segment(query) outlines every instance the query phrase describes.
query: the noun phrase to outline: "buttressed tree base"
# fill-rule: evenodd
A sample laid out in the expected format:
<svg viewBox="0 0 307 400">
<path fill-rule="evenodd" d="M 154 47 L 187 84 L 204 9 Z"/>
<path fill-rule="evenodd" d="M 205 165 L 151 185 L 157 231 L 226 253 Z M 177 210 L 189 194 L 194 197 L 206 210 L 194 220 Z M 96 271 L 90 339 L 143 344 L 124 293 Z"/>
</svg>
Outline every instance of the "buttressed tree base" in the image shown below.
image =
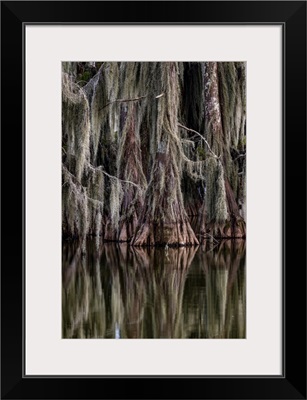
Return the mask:
<svg viewBox="0 0 307 400">
<path fill-rule="evenodd" d="M 246 232 L 245 214 L 246 204 L 246 66 L 244 62 L 64 62 L 62 66 L 62 230 L 63 238 L 78 238 L 84 241 L 88 235 L 96 236 L 97 240 L 127 242 L 132 246 L 188 246 L 197 245 L 207 240 L 222 238 L 245 238 Z"/>
</svg>

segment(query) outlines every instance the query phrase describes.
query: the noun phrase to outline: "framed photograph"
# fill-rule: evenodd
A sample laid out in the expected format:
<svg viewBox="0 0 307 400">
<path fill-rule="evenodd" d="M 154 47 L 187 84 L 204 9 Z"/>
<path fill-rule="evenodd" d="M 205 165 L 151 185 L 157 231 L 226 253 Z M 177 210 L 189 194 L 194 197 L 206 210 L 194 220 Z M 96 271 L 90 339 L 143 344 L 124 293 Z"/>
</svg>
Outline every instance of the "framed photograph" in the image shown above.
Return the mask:
<svg viewBox="0 0 307 400">
<path fill-rule="evenodd" d="M 3 399 L 186 398 L 223 399 L 306 399 L 306 1 L 251 2 L 247 1 L 151 2 L 108 1 L 26 2 L 2 1 L 1 5 L 2 49 L 1 73 L 2 93 L 2 212 L 1 395 Z"/>
</svg>

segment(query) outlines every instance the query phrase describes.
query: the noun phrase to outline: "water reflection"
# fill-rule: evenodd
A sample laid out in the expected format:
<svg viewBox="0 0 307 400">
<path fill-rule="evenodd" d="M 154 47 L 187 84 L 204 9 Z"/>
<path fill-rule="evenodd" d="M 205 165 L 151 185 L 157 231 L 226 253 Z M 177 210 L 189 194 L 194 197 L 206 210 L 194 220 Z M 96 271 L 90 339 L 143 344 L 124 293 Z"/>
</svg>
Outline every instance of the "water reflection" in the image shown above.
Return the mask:
<svg viewBox="0 0 307 400">
<path fill-rule="evenodd" d="M 77 242 L 63 242 L 62 338 L 233 338 L 245 338 L 246 320 L 245 311 L 246 307 L 245 300 L 245 241 L 226 241 L 214 247 L 209 244 L 205 246 L 174 249 L 148 248 L 133 248 L 128 246 L 108 243 L 97 246 L 94 241 L 88 240 L 87 245 L 87 255 L 83 257 Z"/>
</svg>

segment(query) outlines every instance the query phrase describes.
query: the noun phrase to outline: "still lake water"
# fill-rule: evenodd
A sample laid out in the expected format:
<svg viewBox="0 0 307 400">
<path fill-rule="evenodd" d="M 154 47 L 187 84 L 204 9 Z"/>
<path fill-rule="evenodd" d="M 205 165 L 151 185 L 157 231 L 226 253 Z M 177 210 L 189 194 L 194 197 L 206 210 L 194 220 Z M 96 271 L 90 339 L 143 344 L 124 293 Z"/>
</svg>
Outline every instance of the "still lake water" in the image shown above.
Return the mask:
<svg viewBox="0 0 307 400">
<path fill-rule="evenodd" d="M 246 289 L 245 266 L 245 240 L 226 240 L 215 247 L 211 245 L 176 249 L 152 248 L 133 248 L 125 244 L 104 243 L 97 246 L 94 240 L 87 240 L 87 256 L 81 256 L 81 249 L 75 241 L 63 242 L 62 265 L 62 338 L 109 338 L 113 339 L 142 338 L 175 338 L 179 339 L 190 338 L 246 338 Z"/>
</svg>

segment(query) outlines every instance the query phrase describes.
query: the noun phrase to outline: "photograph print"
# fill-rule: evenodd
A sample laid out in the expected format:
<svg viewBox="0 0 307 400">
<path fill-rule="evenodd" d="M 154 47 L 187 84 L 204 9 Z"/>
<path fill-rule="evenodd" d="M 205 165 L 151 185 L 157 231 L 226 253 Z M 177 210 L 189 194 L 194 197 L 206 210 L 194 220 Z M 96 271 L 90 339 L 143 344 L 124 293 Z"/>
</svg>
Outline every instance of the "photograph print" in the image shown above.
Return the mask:
<svg viewBox="0 0 307 400">
<path fill-rule="evenodd" d="M 246 65 L 245 61 L 229 62 L 156 62 L 69 62 L 62 62 L 62 334 L 62 338 L 91 339 L 246 339 Z"/>
</svg>

